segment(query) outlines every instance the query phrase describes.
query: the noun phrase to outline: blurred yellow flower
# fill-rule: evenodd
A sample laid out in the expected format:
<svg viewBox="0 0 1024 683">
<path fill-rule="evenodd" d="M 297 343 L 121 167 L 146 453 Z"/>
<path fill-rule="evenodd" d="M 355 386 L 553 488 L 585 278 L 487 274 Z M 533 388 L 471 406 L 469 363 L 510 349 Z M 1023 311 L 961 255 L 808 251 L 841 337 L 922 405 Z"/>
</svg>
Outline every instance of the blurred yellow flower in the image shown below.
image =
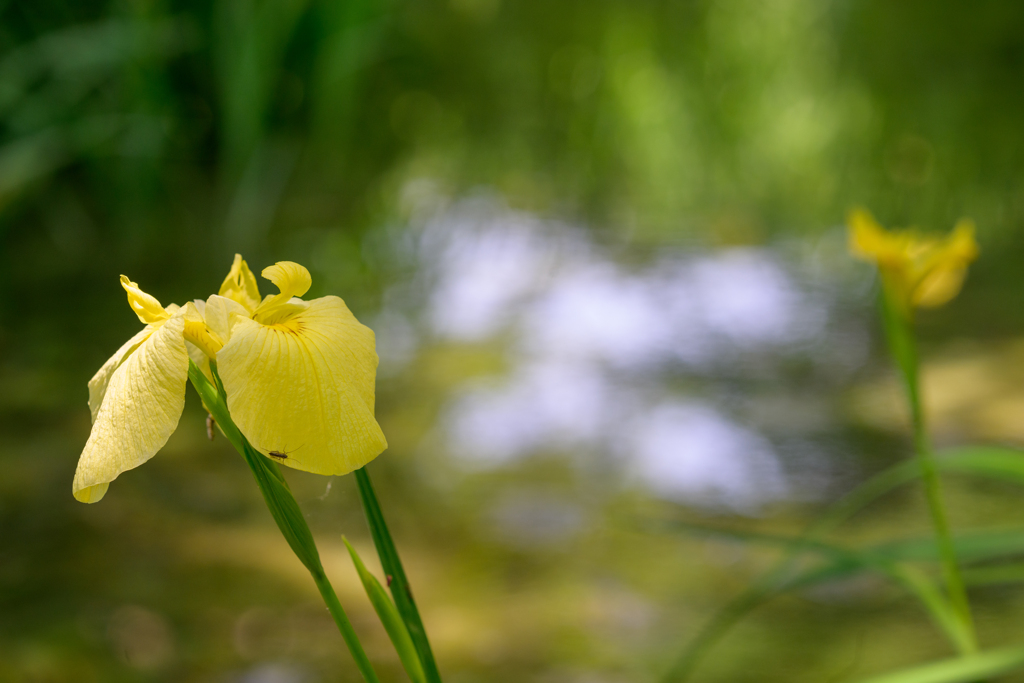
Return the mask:
<svg viewBox="0 0 1024 683">
<path fill-rule="evenodd" d="M 961 219 L 946 238 L 924 237 L 912 230 L 888 231 L 881 227 L 867 210 L 858 207 L 850 212 L 847 219 L 850 252 L 856 257 L 877 264 L 887 290 L 907 312 L 914 307 L 936 307 L 948 302 L 960 291 L 969 264 L 978 257 L 979 250 L 974 236 L 975 226 L 971 219 Z"/>
<path fill-rule="evenodd" d="M 218 294 L 210 297 L 204 308 L 206 323 L 213 333 L 226 341 L 215 357 L 227 397 L 227 406 L 237 426 L 257 450 L 274 457 L 279 463 L 301 470 L 328 475 L 346 474 L 368 463 L 388 446 L 374 415 L 376 369 L 378 364 L 373 331 L 358 322 L 341 299 L 332 295 L 304 302 L 300 297 L 312 286 L 309 270 L 294 262 L 280 262 L 261 271 L 281 292 L 260 299 L 255 277 L 238 254 Z"/>
<path fill-rule="evenodd" d="M 215 360 L 227 394 L 227 406 L 237 426 L 255 448 L 286 466 L 321 474 L 345 474 L 364 465 L 386 449 L 386 441 L 374 417 L 375 374 L 378 362 L 373 331 L 358 322 L 340 298 L 329 296 L 306 302 L 299 298 L 312 285 L 308 270 L 297 264 L 283 261 L 262 271 L 281 291 L 260 301 L 256 279 L 238 254 L 219 294 L 181 306 L 163 306 L 123 275 L 121 281 L 133 310 L 146 326 L 119 349 L 89 382 L 93 428 L 78 463 L 73 486 L 74 497 L 83 502 L 96 502 L 104 496 L 111 480 L 152 458 L 175 430 L 183 409 L 190 356 L 211 377 L 210 360 Z"/>
</svg>

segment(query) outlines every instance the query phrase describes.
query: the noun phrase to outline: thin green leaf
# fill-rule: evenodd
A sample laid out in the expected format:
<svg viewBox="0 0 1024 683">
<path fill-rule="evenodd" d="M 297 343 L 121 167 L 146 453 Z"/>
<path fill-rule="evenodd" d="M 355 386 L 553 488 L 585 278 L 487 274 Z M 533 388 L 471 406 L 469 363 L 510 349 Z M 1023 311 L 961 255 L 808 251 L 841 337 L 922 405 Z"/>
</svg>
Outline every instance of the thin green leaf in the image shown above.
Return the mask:
<svg viewBox="0 0 1024 683">
<path fill-rule="evenodd" d="M 884 542 L 861 547 L 851 547 L 835 542 L 763 531 L 753 531 L 684 520 L 666 520 L 661 523 L 662 527 L 684 530 L 689 533 L 700 534 L 784 547 L 798 554 L 816 554 L 835 559 L 845 559 L 867 566 L 879 563 L 922 561 L 933 561 L 940 558 L 932 536 L 915 537 Z M 953 541 L 958 554 L 965 561 L 976 562 L 987 561 L 1024 554 L 1024 529 L 1015 528 L 962 534 L 954 537 Z"/>
<path fill-rule="evenodd" d="M 986 585 L 1016 583 L 1024 581 L 1024 563 L 1012 563 L 992 566 L 965 568 L 964 577 L 969 585 Z"/>
<path fill-rule="evenodd" d="M 407 629 L 390 597 L 373 574 L 367 569 L 356 551 L 343 535 L 343 540 L 350 554 L 365 590 L 381 622 L 389 636 L 404 667 L 413 683 L 425 683 L 425 675 L 413 643 Z"/>
<path fill-rule="evenodd" d="M 929 577 L 921 571 L 901 563 L 905 558 L 901 554 L 902 546 L 897 543 L 884 544 L 884 553 L 877 546 L 862 548 L 851 548 L 832 542 L 761 532 L 751 532 L 691 522 L 677 522 L 677 525 L 697 533 L 703 533 L 754 542 L 761 542 L 793 548 L 795 553 L 806 552 L 823 556 L 832 563 L 827 573 L 815 572 L 810 575 L 819 583 L 837 571 L 848 573 L 865 570 L 875 571 L 887 577 L 916 597 L 935 622 L 961 652 L 973 651 L 973 640 L 949 602 L 935 586 Z M 919 539 L 910 539 L 905 548 L 907 555 L 920 555 L 924 549 Z M 928 547 L 933 555 L 938 556 L 933 541 Z M 990 549 L 986 544 L 979 544 L 981 548 Z"/>
<path fill-rule="evenodd" d="M 365 514 L 382 566 L 389 579 L 389 586 L 396 605 L 415 646 L 428 683 L 441 683 L 441 678 L 421 619 L 400 559 L 393 542 L 366 468 L 355 470 L 356 477 Z"/>
<path fill-rule="evenodd" d="M 936 464 L 943 470 L 986 477 L 1024 486 L 1024 452 L 1015 449 L 993 446 L 967 446 L 944 452 L 937 457 Z"/>
<path fill-rule="evenodd" d="M 972 683 L 981 679 L 1010 672 L 1024 667 L 1024 648 L 1014 647 L 969 655 L 926 664 L 862 680 L 857 683 Z"/>
</svg>

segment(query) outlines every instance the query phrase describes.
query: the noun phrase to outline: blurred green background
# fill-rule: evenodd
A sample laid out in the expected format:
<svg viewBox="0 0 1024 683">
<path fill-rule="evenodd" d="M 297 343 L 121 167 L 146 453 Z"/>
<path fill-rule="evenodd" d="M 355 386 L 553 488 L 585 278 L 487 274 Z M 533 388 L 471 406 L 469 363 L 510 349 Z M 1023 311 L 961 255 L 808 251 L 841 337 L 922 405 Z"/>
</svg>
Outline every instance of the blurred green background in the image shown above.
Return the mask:
<svg viewBox="0 0 1024 683">
<path fill-rule="evenodd" d="M 535 0 L 256 0 L 92 2 L 0 2 L 0 679 L 14 681 L 235 681 L 249 683 L 357 681 L 357 675 L 309 579 L 276 531 L 245 466 L 224 440 L 206 441 L 202 410 L 192 394 L 176 435 L 152 462 L 119 478 L 101 504 L 84 506 L 70 496 L 73 471 L 89 430 L 86 381 L 139 325 L 117 282 L 123 272 L 166 304 L 214 294 L 237 251 L 258 271 L 277 260 L 300 261 L 314 274 L 310 297 L 338 293 L 377 334 L 381 360 L 377 413 L 392 447 L 371 466 L 446 681 L 613 683 L 657 680 L 705 620 L 772 561 L 772 549 L 653 531 L 637 520 L 670 515 L 794 532 L 833 499 L 908 452 L 904 414 L 879 342 L 870 269 L 845 257 L 843 216 L 856 203 L 870 207 L 883 223 L 946 231 L 965 214 L 978 223 L 982 254 L 958 300 L 921 318 L 928 394 L 938 443 L 1024 441 L 1024 273 L 1024 5 L 1007 2 Z M 711 653 L 694 681 L 840 681 L 950 653 L 916 605 L 883 582 L 867 577 L 785 597 L 756 612 Z M 340 546 L 343 532 L 373 559 L 353 481 L 288 472 L 340 595 L 386 681 L 405 678 Z M 951 478 L 947 491 L 958 528 L 1014 523 L 1024 511 L 1016 489 Z M 844 531 L 859 540 L 928 532 L 921 497 L 913 487 L 885 499 Z M 974 591 L 982 642 L 992 646 L 1020 641 L 1024 593 L 1001 585 Z"/>
</svg>

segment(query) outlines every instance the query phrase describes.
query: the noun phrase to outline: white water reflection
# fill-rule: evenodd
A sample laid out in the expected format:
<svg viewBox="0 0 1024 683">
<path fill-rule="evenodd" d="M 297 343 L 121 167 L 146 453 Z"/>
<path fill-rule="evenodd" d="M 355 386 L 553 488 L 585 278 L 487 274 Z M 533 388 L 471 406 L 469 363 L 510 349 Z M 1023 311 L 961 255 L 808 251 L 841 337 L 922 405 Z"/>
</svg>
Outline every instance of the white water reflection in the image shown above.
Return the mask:
<svg viewBox="0 0 1024 683">
<path fill-rule="evenodd" d="M 508 373 L 458 386 L 446 409 L 443 427 L 448 448 L 469 468 L 504 467 L 535 453 L 564 453 L 583 463 L 613 460 L 656 494 L 700 505 L 746 510 L 788 494 L 787 481 L 771 440 L 704 395 L 716 393 L 714 385 L 681 391 L 688 377 L 713 378 L 718 371 L 738 372 L 738 359 L 769 357 L 768 365 L 821 341 L 829 322 L 828 301 L 799 282 L 775 251 L 755 248 L 662 253 L 627 268 L 621 255 L 594 242 L 588 231 L 499 208 L 494 201 L 475 200 L 431 211 L 414 219 L 420 237 L 408 248 L 419 275 L 413 284 L 391 294 L 383 323 L 427 317 L 424 344 L 503 342 L 510 360 Z M 402 361 L 383 349 L 383 365 Z M 408 342 L 402 356 L 411 357 Z"/>
<path fill-rule="evenodd" d="M 760 435 L 729 420 L 707 406 L 666 401 L 639 417 L 629 432 L 633 469 L 651 489 L 663 495 L 714 507 L 724 504 L 735 509 L 750 511 L 759 504 L 783 496 L 787 488 L 781 468 L 768 441 Z"/>
</svg>

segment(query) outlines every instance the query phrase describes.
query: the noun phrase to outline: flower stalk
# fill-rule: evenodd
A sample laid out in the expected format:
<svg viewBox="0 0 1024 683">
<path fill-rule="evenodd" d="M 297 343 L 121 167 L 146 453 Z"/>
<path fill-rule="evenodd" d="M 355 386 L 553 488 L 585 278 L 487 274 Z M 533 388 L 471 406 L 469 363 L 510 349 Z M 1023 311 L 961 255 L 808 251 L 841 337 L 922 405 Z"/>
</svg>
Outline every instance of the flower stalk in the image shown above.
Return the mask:
<svg viewBox="0 0 1024 683">
<path fill-rule="evenodd" d="M 904 308 L 900 300 L 883 281 L 881 300 L 885 332 L 889 350 L 900 371 L 911 416 L 915 456 L 918 462 L 941 561 L 943 579 L 951 606 L 960 624 L 961 637 L 955 640 L 962 655 L 977 652 L 977 640 L 968 597 L 957 558 L 933 453 L 928 435 L 920 390 L 919 361 L 913 330 L 913 312 Z"/>
<path fill-rule="evenodd" d="M 310 573 L 362 676 L 366 683 L 380 683 L 378 678 L 365 652 L 357 635 L 324 571 L 312 534 L 298 505 L 277 465 L 252 447 L 233 421 L 227 407 L 225 393 L 214 361 L 209 364 L 216 386 L 210 382 L 197 365 L 190 361 L 188 376 L 209 412 L 230 442 L 246 460 L 268 507 L 282 534 L 294 553 Z"/>
</svg>

